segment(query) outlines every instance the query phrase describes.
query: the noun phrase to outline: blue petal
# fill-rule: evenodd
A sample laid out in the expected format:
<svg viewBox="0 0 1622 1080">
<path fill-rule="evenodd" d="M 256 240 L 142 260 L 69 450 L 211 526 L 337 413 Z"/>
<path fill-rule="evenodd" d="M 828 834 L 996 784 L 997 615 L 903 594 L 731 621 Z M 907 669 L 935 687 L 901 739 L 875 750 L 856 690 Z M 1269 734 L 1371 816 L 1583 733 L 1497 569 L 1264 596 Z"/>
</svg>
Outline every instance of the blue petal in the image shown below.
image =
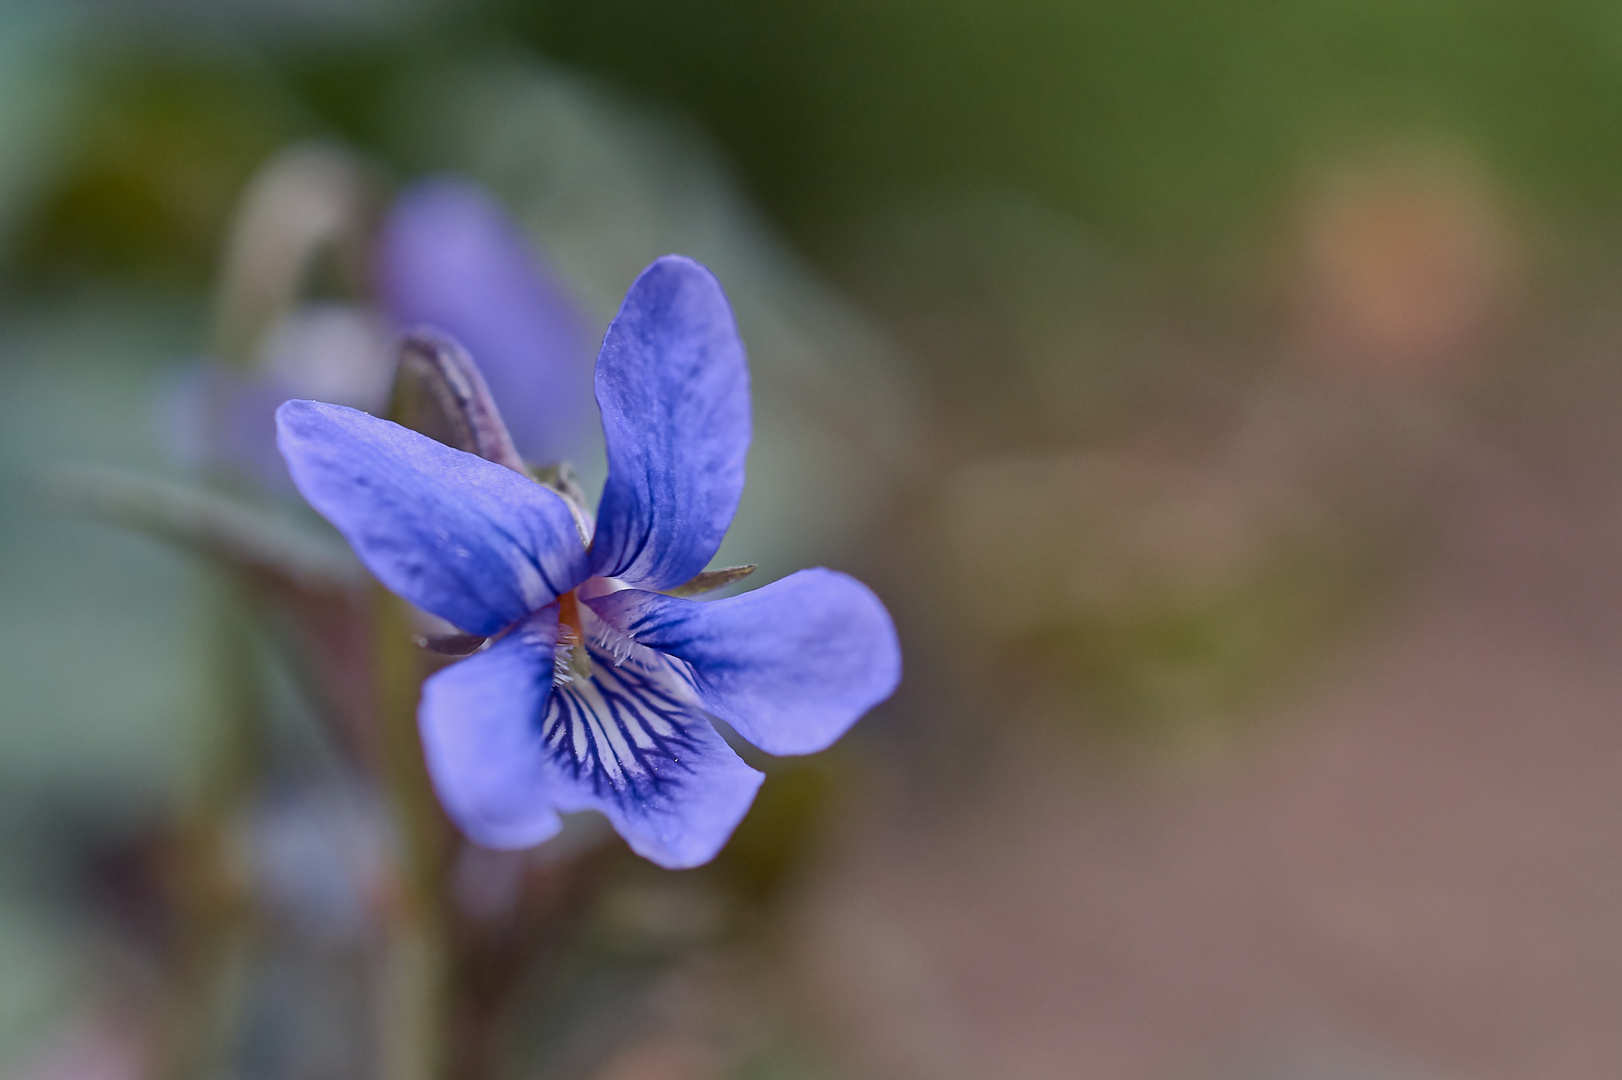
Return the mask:
<svg viewBox="0 0 1622 1080">
<path fill-rule="evenodd" d="M 448 333 L 464 345 L 481 368 L 521 453 L 533 461 L 554 461 L 575 452 L 590 415 L 589 379 L 593 336 L 578 305 L 505 212 L 482 188 L 468 182 L 440 177 L 413 185 L 396 200 L 386 220 L 378 251 L 377 276 L 387 309 L 401 328 L 424 323 Z"/>
<path fill-rule="evenodd" d="M 531 616 L 484 651 L 437 672 L 424 683 L 418 718 L 427 766 L 443 807 L 469 838 L 491 848 L 520 848 L 540 843 L 557 832 L 562 824 L 548 796 L 547 757 L 533 719 L 543 714 L 551 692 L 558 609 L 554 604 Z"/>
<path fill-rule="evenodd" d="M 594 669 L 593 677 L 554 687 L 541 730 L 555 784 L 553 803 L 560 811 L 593 810 L 602 811 L 635 852 L 665 868 L 682 869 L 707 863 L 720 851 L 750 806 L 764 776 L 744 763 L 715 730 L 696 703 L 681 671 L 666 658 L 644 650 L 620 660 L 594 646 L 587 646 Z"/>
<path fill-rule="evenodd" d="M 799 572 L 754 591 L 712 602 L 693 601 L 637 590 L 623 590 L 589 600 L 592 611 L 640 645 L 665 652 L 688 663 L 703 705 L 751 743 L 772 754 L 803 754 L 825 749 L 872 707 L 889 697 L 900 680 L 900 650 L 891 618 L 878 597 L 854 578 L 824 568 Z"/>
<path fill-rule="evenodd" d="M 298 490 L 349 540 L 359 558 L 388 589 L 472 634 L 491 635 L 548 604 L 584 580 L 588 563 L 566 503 L 556 494 L 513 471 L 442 444 L 393 423 L 343 406 L 291 400 L 277 410 L 278 442 Z"/>
<path fill-rule="evenodd" d="M 744 462 L 750 438 L 750 408 L 747 365 L 728 302 L 717 280 L 701 265 L 676 255 L 656 260 L 633 284 L 603 343 L 596 370 L 596 395 L 602 414 L 609 468 L 592 553 L 594 573 L 655 590 L 679 585 L 704 568 L 715 553 L 735 513 L 744 483 Z"/>
<path fill-rule="evenodd" d="M 610 654 L 590 647 L 596 673 L 589 679 L 553 686 L 557 610 L 554 605 L 484 651 L 436 674 L 426 682 L 419 717 L 430 772 L 446 809 L 471 839 L 490 847 L 521 847 L 541 841 L 558 830 L 557 812 L 601 811 L 638 854 L 672 870 L 699 865 L 714 858 L 748 809 L 763 777 L 739 759 L 691 701 L 691 691 L 669 659 L 651 653 L 617 662 Z"/>
</svg>

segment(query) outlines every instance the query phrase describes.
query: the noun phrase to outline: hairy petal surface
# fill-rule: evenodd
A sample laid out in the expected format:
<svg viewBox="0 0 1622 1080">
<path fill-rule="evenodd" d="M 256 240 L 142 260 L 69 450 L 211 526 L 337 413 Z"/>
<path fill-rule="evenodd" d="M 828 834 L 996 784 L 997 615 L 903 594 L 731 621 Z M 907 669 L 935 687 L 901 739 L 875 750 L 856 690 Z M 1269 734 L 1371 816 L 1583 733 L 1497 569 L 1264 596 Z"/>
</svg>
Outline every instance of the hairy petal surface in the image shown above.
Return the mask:
<svg viewBox="0 0 1622 1080">
<path fill-rule="evenodd" d="M 472 634 L 490 636 L 549 603 L 585 579 L 587 560 L 567 506 L 558 495 L 511 470 L 442 444 L 396 424 L 345 407 L 308 401 L 289 401 L 277 410 L 278 443 L 299 492 L 346 537 L 363 563 L 390 590 Z"/>
<path fill-rule="evenodd" d="M 575 452 L 589 414 L 592 333 L 581 309 L 514 222 L 491 196 L 472 182 L 443 177 L 417 182 L 397 198 L 387 217 L 378 248 L 377 277 L 386 308 L 399 327 L 428 324 L 461 341 L 478 364 L 520 450 L 529 460 L 552 461 Z"/>
<path fill-rule="evenodd" d="M 717 733 L 694 699 L 683 672 L 666 657 L 644 650 L 620 657 L 588 644 L 594 675 L 554 687 L 542 727 L 554 806 L 563 811 L 596 810 L 603 813 L 636 853 L 668 869 L 688 868 L 706 863 L 721 850 L 752 802 L 764 776 L 744 763 Z"/>
<path fill-rule="evenodd" d="M 732 725 L 748 741 L 772 754 L 805 754 L 825 749 L 872 707 L 889 697 L 899 683 L 901 667 L 899 644 L 888 611 L 868 588 L 848 575 L 821 568 L 801 571 L 754 591 L 713 602 L 694 601 L 640 590 L 624 590 L 587 600 L 594 613 L 641 645 L 675 656 L 689 665 L 703 707 Z"/>
<path fill-rule="evenodd" d="M 426 763 L 442 805 L 470 840 L 491 848 L 522 848 L 542 842 L 558 832 L 562 824 L 549 796 L 549 773 L 535 718 L 544 715 L 552 688 L 558 609 L 552 604 L 533 615 L 482 652 L 438 672 L 425 681 L 418 716 Z"/>
<path fill-rule="evenodd" d="M 602 414 L 609 468 L 592 549 L 593 572 L 651 589 L 671 588 L 687 581 L 706 566 L 715 553 L 735 513 L 744 483 L 744 463 L 751 433 L 748 375 L 744 351 L 725 295 L 711 272 L 689 259 L 669 255 L 650 264 L 632 286 L 604 341 L 596 368 L 596 394 Z"/>
</svg>

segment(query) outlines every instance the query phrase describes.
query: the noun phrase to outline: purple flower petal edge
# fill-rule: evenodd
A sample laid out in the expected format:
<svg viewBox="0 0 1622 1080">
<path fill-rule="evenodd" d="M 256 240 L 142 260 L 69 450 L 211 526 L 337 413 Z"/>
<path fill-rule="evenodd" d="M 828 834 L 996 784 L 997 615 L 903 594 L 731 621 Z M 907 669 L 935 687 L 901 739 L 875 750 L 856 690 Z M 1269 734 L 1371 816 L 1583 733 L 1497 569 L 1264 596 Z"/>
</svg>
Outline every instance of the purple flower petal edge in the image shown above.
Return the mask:
<svg viewBox="0 0 1622 1080">
<path fill-rule="evenodd" d="M 502 410 L 518 449 L 531 461 L 555 461 L 577 451 L 589 415 L 592 332 L 583 311 L 504 209 L 479 185 L 451 177 L 434 177 L 414 184 L 397 197 L 385 221 L 377 251 L 376 274 L 384 304 L 398 328 L 427 324 L 459 340 L 474 357 Z"/>
<path fill-rule="evenodd" d="M 668 255 L 652 263 L 633 283 L 605 338 L 596 368 L 596 395 L 602 414 L 609 470 L 601 502 L 592 554 L 593 572 L 652 590 L 675 587 L 702 570 L 714 555 L 736 511 L 744 483 L 744 463 L 751 435 L 749 381 L 744 351 L 725 295 L 712 273 L 690 259 Z"/>
<path fill-rule="evenodd" d="M 308 401 L 289 401 L 276 410 L 278 443 L 300 494 L 345 536 L 363 563 L 390 590 L 472 634 L 493 635 L 548 604 L 586 579 L 587 560 L 567 506 L 559 496 L 512 470 L 442 444 L 396 424 L 347 407 Z"/>
<path fill-rule="evenodd" d="M 715 601 L 694 601 L 638 590 L 623 590 L 587 601 L 595 613 L 642 644 L 679 658 L 690 665 L 698 694 L 707 709 L 734 727 L 741 736 L 767 753 L 787 755 L 822 751 L 847 731 L 864 713 L 893 694 L 901 675 L 900 649 L 892 621 L 882 603 L 865 585 L 845 574 L 820 568 L 801 571 L 751 592 Z"/>
</svg>

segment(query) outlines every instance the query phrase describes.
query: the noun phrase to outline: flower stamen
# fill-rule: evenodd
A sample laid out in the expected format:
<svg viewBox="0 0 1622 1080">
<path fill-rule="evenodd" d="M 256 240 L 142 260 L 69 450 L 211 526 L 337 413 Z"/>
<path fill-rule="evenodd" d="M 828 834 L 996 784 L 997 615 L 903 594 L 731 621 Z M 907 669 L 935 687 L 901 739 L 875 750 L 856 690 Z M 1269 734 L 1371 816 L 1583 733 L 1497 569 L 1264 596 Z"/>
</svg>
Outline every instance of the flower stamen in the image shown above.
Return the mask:
<svg viewBox="0 0 1622 1080">
<path fill-rule="evenodd" d="M 572 683 L 576 677 L 573 664 L 574 654 L 580 643 L 577 635 L 572 627 L 560 625 L 557 642 L 554 650 L 553 665 L 553 682 L 554 686 Z"/>
<path fill-rule="evenodd" d="M 592 677 L 593 671 L 586 643 L 587 639 L 582 627 L 582 611 L 575 591 L 571 590 L 559 598 L 559 620 L 558 635 L 554 653 L 554 686 L 572 682 L 577 679 L 588 680 Z"/>
</svg>

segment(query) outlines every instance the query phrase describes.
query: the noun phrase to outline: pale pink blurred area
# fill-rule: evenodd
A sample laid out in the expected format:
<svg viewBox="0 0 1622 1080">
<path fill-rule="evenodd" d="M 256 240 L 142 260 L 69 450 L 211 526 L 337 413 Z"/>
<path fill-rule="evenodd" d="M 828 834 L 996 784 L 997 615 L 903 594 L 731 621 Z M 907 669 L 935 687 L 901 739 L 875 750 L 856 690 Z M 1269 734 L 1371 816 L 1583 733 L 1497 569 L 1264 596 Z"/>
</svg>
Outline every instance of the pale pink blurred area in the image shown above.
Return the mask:
<svg viewBox="0 0 1622 1080">
<path fill-rule="evenodd" d="M 1506 202 L 1469 156 L 1427 147 L 1372 156 L 1321 171 L 1300 199 L 1292 254 L 1287 260 L 1288 291 L 1296 310 L 1304 357 L 1319 369 L 1393 388 L 1455 384 L 1490 356 L 1493 338 L 1512 326 L 1523 298 L 1528 266 Z"/>
<path fill-rule="evenodd" d="M 1531 263 L 1485 179 L 1465 168 L 1379 163 L 1318 189 L 1296 236 L 1293 304 L 1254 380 L 1204 433 L 1169 439 L 1155 429 L 1093 445 L 971 460 L 941 485 L 926 519 L 937 544 L 935 632 L 947 657 L 930 675 L 958 681 L 968 737 L 947 772 L 907 792 L 871 787 L 799 911 L 797 959 L 809 1006 L 858 1075 L 878 1077 L 1137 1080 L 1302 1077 L 1580 1080 L 1615 1075 L 1622 1056 L 1622 509 L 1622 460 L 1611 420 L 1622 408 L 1614 372 L 1622 339 L 1580 301 L 1529 312 Z M 1115 679 L 1139 693 L 1100 694 Z"/>
<path fill-rule="evenodd" d="M 154 1075 L 152 1048 L 148 1044 L 149 1032 L 132 1018 L 109 1012 L 89 1015 L 70 1022 L 4 1074 L 6 1080 L 150 1080 Z"/>
<path fill-rule="evenodd" d="M 1028 721 L 995 747 L 957 804 L 896 807 L 856 835 L 807 912 L 803 954 L 821 1003 L 871 1076 L 1141 1079 L 1254 1074 L 1229 1070 L 1284 1054 L 1395 1063 L 1391 1070 L 1346 1075 L 1571 1080 L 1609 1075 L 1622 1055 L 1622 733 L 1621 537 L 1589 507 L 1572 506 L 1488 474 L 1448 514 L 1447 535 L 1413 592 L 1365 629 L 1314 686 L 1255 717 L 1225 746 L 1136 759 L 1125 770 L 1107 770 L 1084 748 Z"/>
<path fill-rule="evenodd" d="M 677 1036 L 649 1040 L 631 1045 L 612 1057 L 595 1076 L 595 1080 L 708 1080 L 719 1075 L 721 1066 L 715 1051 L 701 1042 L 685 1037 Z"/>
</svg>

